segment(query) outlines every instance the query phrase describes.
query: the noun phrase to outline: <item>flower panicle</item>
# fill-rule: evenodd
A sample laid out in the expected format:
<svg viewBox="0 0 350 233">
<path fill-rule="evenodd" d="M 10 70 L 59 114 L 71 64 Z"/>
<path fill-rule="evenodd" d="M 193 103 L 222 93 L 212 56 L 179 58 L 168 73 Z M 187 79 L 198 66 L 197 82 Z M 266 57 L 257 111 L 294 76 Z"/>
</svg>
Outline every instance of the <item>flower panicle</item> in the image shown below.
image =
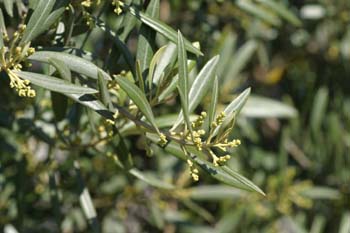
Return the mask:
<svg viewBox="0 0 350 233">
<path fill-rule="evenodd" d="M 26 43 L 27 44 L 20 43 L 20 39 L 21 39 L 26 28 L 26 25 L 20 24 L 17 31 L 13 33 L 11 40 L 8 38 L 7 33 L 3 32 L 5 45 L 0 49 L 0 70 L 1 70 L 7 73 L 10 80 L 10 87 L 16 90 L 19 96 L 24 97 L 36 97 L 36 92 L 31 88 L 29 80 L 20 78 L 15 71 L 21 71 L 22 67 L 21 63 L 26 61 L 28 57 L 32 55 L 36 50 L 30 46 L 30 42 Z"/>
</svg>

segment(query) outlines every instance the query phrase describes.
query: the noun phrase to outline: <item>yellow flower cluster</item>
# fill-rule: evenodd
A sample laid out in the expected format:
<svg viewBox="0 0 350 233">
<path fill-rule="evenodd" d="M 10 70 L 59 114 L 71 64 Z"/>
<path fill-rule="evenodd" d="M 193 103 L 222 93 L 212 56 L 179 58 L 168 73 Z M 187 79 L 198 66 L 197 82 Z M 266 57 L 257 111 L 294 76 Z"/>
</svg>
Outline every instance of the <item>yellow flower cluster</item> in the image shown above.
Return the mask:
<svg viewBox="0 0 350 233">
<path fill-rule="evenodd" d="M 215 121 L 211 123 L 211 127 L 214 128 L 215 128 L 223 123 L 223 119 L 225 118 L 226 114 L 223 112 L 221 112 L 217 117 Z"/>
<path fill-rule="evenodd" d="M 188 140 L 192 140 L 197 149 L 197 150 L 201 151 L 202 149 L 203 143 L 201 137 L 203 135 L 205 135 L 205 131 L 201 129 L 202 130 L 193 131 L 192 134 L 188 134 L 186 138 Z"/>
<path fill-rule="evenodd" d="M 91 0 L 86 0 L 82 2 L 81 5 L 88 8 L 91 7 L 92 3 Z"/>
<path fill-rule="evenodd" d="M 160 141 L 157 143 L 161 146 L 165 146 L 168 142 L 166 136 L 162 133 L 159 134 Z"/>
<path fill-rule="evenodd" d="M 213 146 L 216 147 L 224 151 L 227 151 L 227 148 L 233 148 L 238 146 L 242 143 L 241 142 L 239 139 L 235 139 L 231 141 L 228 141 L 228 139 L 225 139 L 223 143 L 218 143 Z"/>
<path fill-rule="evenodd" d="M 202 126 L 204 122 L 205 117 L 206 119 L 207 113 L 205 112 L 201 112 L 201 115 L 191 124 L 194 129 L 198 128 Z"/>
<path fill-rule="evenodd" d="M 188 159 L 187 162 L 188 166 L 189 164 L 190 170 L 190 174 L 192 178 L 194 181 L 198 181 L 199 179 L 199 172 L 197 168 L 194 168 L 194 165 L 192 161 Z"/>
<path fill-rule="evenodd" d="M 20 44 L 19 42 L 26 28 L 26 25 L 19 25 L 18 31 L 14 32 L 13 36 L 10 41 L 5 31 L 4 34 L 4 42 L 10 42 L 8 46 L 3 46 L 0 50 L 0 71 L 2 70 L 6 72 L 10 80 L 10 87 L 16 90 L 19 96 L 26 97 L 35 97 L 36 95 L 35 90 L 31 89 L 29 80 L 24 80 L 19 77 L 14 71 L 18 71 L 22 69 L 22 65 L 20 63 L 24 61 L 31 55 L 35 52 L 34 48 L 30 47 L 30 43 L 24 44 Z"/>
<path fill-rule="evenodd" d="M 120 0 L 112 0 L 112 5 L 115 6 L 114 12 L 118 15 L 120 15 L 122 12 L 122 6 L 124 6 L 124 3 Z M 86 8 L 91 8 L 93 5 L 98 6 L 101 2 L 101 0 L 85 0 L 81 2 L 81 5 Z"/>
<path fill-rule="evenodd" d="M 31 89 L 29 80 L 24 80 L 20 78 L 10 70 L 9 69 L 8 74 L 10 78 L 10 87 L 15 89 L 19 96 L 24 97 L 35 97 L 36 95 L 36 94 L 35 90 Z"/>
<path fill-rule="evenodd" d="M 122 9 L 121 7 L 125 4 L 120 0 L 113 0 L 112 5 L 115 6 L 114 12 L 118 15 L 120 15 L 122 13 Z"/>
</svg>

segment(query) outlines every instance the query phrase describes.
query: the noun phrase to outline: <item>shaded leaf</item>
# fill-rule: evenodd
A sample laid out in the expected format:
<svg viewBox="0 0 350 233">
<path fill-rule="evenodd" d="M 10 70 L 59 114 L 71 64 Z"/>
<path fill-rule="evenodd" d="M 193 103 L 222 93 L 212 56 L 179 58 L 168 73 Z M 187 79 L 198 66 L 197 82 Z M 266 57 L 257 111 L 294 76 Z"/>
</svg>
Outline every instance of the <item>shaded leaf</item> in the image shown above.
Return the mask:
<svg viewBox="0 0 350 233">
<path fill-rule="evenodd" d="M 256 17 L 261 19 L 270 24 L 277 27 L 281 25 L 281 21 L 275 16 L 271 14 L 266 10 L 264 8 L 260 7 L 256 4 L 253 3 L 249 0 L 240 0 L 236 1 L 237 6 L 248 13 Z"/>
<path fill-rule="evenodd" d="M 98 85 L 99 91 L 102 101 L 102 102 L 110 111 L 114 111 L 113 106 L 110 96 L 107 86 L 106 80 L 103 77 L 102 73 L 99 70 L 98 75 Z"/>
<path fill-rule="evenodd" d="M 152 186 L 163 189 L 172 189 L 176 188 L 172 185 L 173 184 L 167 183 L 154 177 L 149 174 L 144 174 L 146 173 L 142 172 L 135 168 L 134 168 L 130 170 L 129 173 L 141 180 Z"/>
<path fill-rule="evenodd" d="M 149 68 L 150 62 L 153 56 L 153 52 L 155 47 L 155 38 L 156 34 L 155 31 L 150 28 L 146 24 L 142 24 L 139 33 L 138 39 L 137 50 L 136 59 L 140 61 L 141 74 L 145 74 L 143 72 L 147 70 Z M 151 0 L 146 10 L 146 14 L 155 19 L 159 19 L 159 0 Z"/>
<path fill-rule="evenodd" d="M 157 132 L 159 132 L 159 131 L 155 122 L 154 116 L 151 107 L 146 98 L 146 97 L 142 91 L 133 83 L 127 79 L 120 76 L 114 76 L 116 79 L 121 88 L 127 93 L 129 97 L 135 104 L 139 109 L 145 116 L 149 122 L 150 122 Z"/>
<path fill-rule="evenodd" d="M 151 17 L 143 12 L 139 11 L 132 7 L 125 7 L 130 13 L 139 19 L 144 23 L 158 32 L 174 43 L 177 43 L 177 34 L 175 30 L 174 30 L 170 27 L 159 20 Z M 188 40 L 184 40 L 184 42 L 186 49 L 187 50 L 197 55 L 203 55 L 201 51 L 192 45 Z"/>
<path fill-rule="evenodd" d="M 186 192 L 188 192 L 188 197 L 195 200 L 216 200 L 214 201 L 225 199 L 232 199 L 239 198 L 246 195 L 246 192 L 238 189 L 227 186 L 219 185 L 203 185 L 195 187 L 187 189 L 186 188 Z"/>
<path fill-rule="evenodd" d="M 259 0 L 257 1 L 265 5 L 269 8 L 273 10 L 279 15 L 286 20 L 296 26 L 301 26 L 302 24 L 302 23 L 299 18 L 298 18 L 281 2 L 276 1 L 272 0 Z"/>
</svg>

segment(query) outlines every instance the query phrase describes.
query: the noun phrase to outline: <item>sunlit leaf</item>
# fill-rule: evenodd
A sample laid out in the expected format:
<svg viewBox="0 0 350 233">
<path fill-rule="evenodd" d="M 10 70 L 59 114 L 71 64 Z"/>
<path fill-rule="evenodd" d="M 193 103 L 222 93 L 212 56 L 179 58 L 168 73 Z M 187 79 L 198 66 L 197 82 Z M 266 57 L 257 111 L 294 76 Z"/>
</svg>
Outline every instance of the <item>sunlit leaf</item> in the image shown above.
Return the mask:
<svg viewBox="0 0 350 233">
<path fill-rule="evenodd" d="M 90 94 L 97 93 L 98 91 L 94 89 L 86 87 L 76 85 L 61 79 L 54 77 L 46 75 L 29 72 L 19 71 L 14 71 L 18 76 L 24 79 L 28 80 L 35 85 L 42 87 L 51 91 L 59 92 L 60 93 L 81 94 Z"/>
</svg>

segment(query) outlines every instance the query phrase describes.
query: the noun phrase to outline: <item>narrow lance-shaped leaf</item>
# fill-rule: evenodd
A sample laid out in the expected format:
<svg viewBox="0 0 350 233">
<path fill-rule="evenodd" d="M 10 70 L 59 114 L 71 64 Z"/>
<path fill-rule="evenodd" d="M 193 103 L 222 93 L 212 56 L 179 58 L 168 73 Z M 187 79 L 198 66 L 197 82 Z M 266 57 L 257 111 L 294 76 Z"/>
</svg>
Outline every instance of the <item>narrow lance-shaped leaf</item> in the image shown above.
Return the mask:
<svg viewBox="0 0 350 233">
<path fill-rule="evenodd" d="M 75 172 L 76 174 L 76 178 L 78 185 L 78 191 L 80 204 L 83 211 L 89 223 L 93 229 L 93 232 L 99 232 L 99 223 L 97 219 L 97 214 L 88 189 L 86 186 L 81 174 L 79 162 L 78 161 L 74 161 Z"/>
<path fill-rule="evenodd" d="M 257 48 L 257 42 L 253 40 L 251 40 L 247 42 L 241 47 L 238 50 L 235 54 L 233 59 L 229 66 L 229 70 L 228 71 L 224 77 L 224 83 L 230 82 L 237 77 L 237 76 L 248 62 L 256 50 Z"/>
<path fill-rule="evenodd" d="M 215 201 L 225 199 L 229 199 L 240 198 L 248 194 L 247 193 L 247 192 L 231 187 L 223 185 L 200 185 L 202 186 L 193 187 L 185 190 L 189 192 L 189 198 L 196 200 L 206 200 L 208 201 L 213 200 Z"/>
<path fill-rule="evenodd" d="M 68 106 L 68 98 L 60 93 L 54 92 L 50 92 L 51 96 L 52 106 L 56 121 L 60 121 L 64 119 L 65 118 Z M 50 64 L 54 67 L 59 74 L 60 78 L 65 80 L 69 82 L 71 82 L 71 73 L 67 65 L 63 62 L 54 58 L 53 58 L 49 60 Z"/>
<path fill-rule="evenodd" d="M 49 58 L 48 60 L 51 65 L 55 67 L 55 68 L 59 73 L 62 79 L 67 80 L 69 82 L 71 82 L 71 72 L 69 68 L 66 64 L 66 63 L 61 60 L 54 58 Z"/>
<path fill-rule="evenodd" d="M 176 61 L 177 53 L 176 46 L 174 43 L 170 42 L 166 47 L 164 51 L 161 54 L 159 59 L 158 60 L 157 65 L 153 74 L 152 82 L 157 85 L 158 85 L 164 74 L 165 76 L 166 68 L 170 65 L 171 65 Z"/>
<path fill-rule="evenodd" d="M 106 80 L 103 77 L 102 73 L 99 70 L 98 75 L 98 86 L 100 94 L 102 101 L 102 102 L 109 110 L 113 111 L 113 105 L 110 96 L 107 86 Z"/>
<path fill-rule="evenodd" d="M 265 195 L 263 191 L 246 178 L 242 176 L 228 168 L 228 169 L 218 166 L 214 166 L 214 164 L 202 158 L 207 156 L 202 152 L 198 151 L 195 147 L 190 146 L 186 146 L 186 150 L 192 153 L 191 159 L 206 172 L 215 179 L 221 182 L 234 187 L 249 191 L 255 191 L 263 195 Z M 189 159 L 188 155 L 185 155 L 179 144 L 173 141 L 169 142 L 164 148 L 164 150 L 180 159 L 185 161 Z M 147 138 L 156 143 L 158 139 L 156 135 L 152 134 L 146 134 Z"/>
<path fill-rule="evenodd" d="M 3 4 L 4 3 L 7 14 L 11 17 L 13 17 L 13 10 L 14 0 L 3 0 Z"/>
<path fill-rule="evenodd" d="M 155 19 L 144 13 L 139 11 L 134 8 L 130 6 L 125 7 L 126 11 L 127 10 L 133 15 L 139 19 L 144 23 L 158 32 L 174 43 L 177 43 L 177 32 L 167 25 L 163 23 L 159 20 Z M 197 55 L 203 55 L 201 51 L 195 47 L 187 40 L 185 40 L 184 42 L 187 50 Z"/>
<path fill-rule="evenodd" d="M 188 79 L 187 60 L 187 56 L 186 51 L 184 47 L 184 43 L 182 35 L 180 31 L 178 31 L 178 54 L 179 74 L 178 89 L 180 96 L 182 109 L 187 127 L 192 133 L 191 121 L 190 123 L 189 116 L 189 106 L 188 99 L 189 101 L 188 92 L 189 89 L 188 84 Z"/>
<path fill-rule="evenodd" d="M 98 72 L 100 71 L 105 79 L 107 80 L 111 80 L 111 77 L 104 71 L 91 62 L 83 58 L 74 55 L 61 52 L 47 51 L 38 51 L 29 57 L 29 59 L 42 62 L 49 63 L 49 59 L 53 58 L 59 60 L 63 62 L 73 71 L 87 76 L 91 78 L 98 79 Z"/>
<path fill-rule="evenodd" d="M 42 32 L 48 28 L 43 28 L 45 22 L 51 11 L 52 10 L 55 3 L 55 0 L 40 0 L 35 9 L 28 23 L 25 31 L 21 41 L 23 43 L 29 42 L 37 36 Z"/>
<path fill-rule="evenodd" d="M 121 22 L 121 23 L 117 29 L 118 31 L 122 29 L 122 33 L 118 35 L 122 43 L 126 43 L 125 42 L 129 35 L 135 27 L 135 26 L 138 22 L 137 18 L 132 15 L 133 14 L 128 13 L 118 16 L 121 17 L 122 17 Z M 141 0 L 124 0 L 125 4 L 132 4 L 135 6 L 140 6 L 142 5 Z"/>
<path fill-rule="evenodd" d="M 0 7 L 0 47 L 1 49 L 4 45 L 3 36 L 4 33 L 6 35 L 7 33 L 4 19 L 2 10 L 1 9 Z"/>
<path fill-rule="evenodd" d="M 61 6 L 61 7 L 53 11 L 46 19 L 42 26 L 42 31 L 40 33 L 43 31 L 44 31 L 49 28 L 52 24 L 54 24 L 63 13 L 65 10 L 65 6 Z"/>
<path fill-rule="evenodd" d="M 267 118 L 271 117 L 284 118 L 289 118 L 294 117 L 297 115 L 297 111 L 293 107 L 278 101 L 268 98 L 260 96 L 251 96 L 247 101 L 247 102 L 244 106 L 241 112 L 241 115 L 245 117 L 258 118 Z"/>
<path fill-rule="evenodd" d="M 30 72 L 18 71 L 13 71 L 14 73 L 23 79 L 27 79 L 28 80 L 33 84 L 42 87 L 51 91 L 53 91 L 61 93 L 88 94 L 97 93 L 98 91 L 94 89 L 86 87 L 76 85 L 61 79 L 51 76 L 40 74 Z"/>
<path fill-rule="evenodd" d="M 177 86 L 179 77 L 177 73 L 174 77 L 171 77 L 171 81 L 169 85 L 161 92 L 158 98 L 159 101 L 161 101 L 168 97 L 173 93 Z M 196 65 L 196 61 L 194 60 L 190 60 L 190 58 L 187 62 L 188 71 L 191 72 L 195 66 Z"/>
<path fill-rule="evenodd" d="M 172 126 L 175 122 L 177 119 L 178 115 L 176 114 L 172 114 L 170 115 L 163 115 L 156 118 L 155 119 L 156 124 L 159 129 L 163 128 L 167 128 Z M 144 134 L 144 131 L 140 131 L 140 128 L 136 126 L 134 122 L 129 122 L 123 126 L 120 130 L 120 133 L 125 136 L 132 135 L 137 135 Z M 190 120 L 193 121 L 198 118 L 198 115 L 190 115 Z"/>
<path fill-rule="evenodd" d="M 136 73 L 138 84 L 138 85 L 143 93 L 145 93 L 145 85 L 144 80 L 142 74 L 142 72 L 139 60 L 136 60 Z"/>
<path fill-rule="evenodd" d="M 136 57 L 140 62 L 141 73 L 145 76 L 144 72 L 149 68 L 150 62 L 153 56 L 153 52 L 155 47 L 155 38 L 156 34 L 155 31 L 145 24 L 142 24 L 139 33 L 137 48 L 137 52 Z M 146 14 L 155 19 L 159 18 L 159 0 L 151 0 L 146 10 Z"/>
<path fill-rule="evenodd" d="M 248 88 L 245 90 L 237 97 L 225 108 L 224 112 L 226 117 L 224 118 L 231 118 L 233 113 L 236 117 L 237 116 L 246 102 L 250 93 L 251 89 L 249 88 Z M 223 125 L 221 125 L 221 126 L 215 129 L 212 135 L 213 136 L 217 135 L 220 129 L 222 132 Z"/>
<path fill-rule="evenodd" d="M 114 76 L 116 79 L 121 88 L 127 93 L 129 97 L 144 115 L 158 133 L 160 133 L 155 122 L 154 116 L 151 107 L 144 94 L 136 85 L 127 79 L 120 76 Z"/>
<path fill-rule="evenodd" d="M 219 77 L 215 76 L 213 83 L 212 93 L 210 105 L 209 106 L 208 117 L 205 124 L 206 128 L 206 131 L 209 132 L 209 130 L 207 129 L 211 128 L 211 124 L 214 120 L 215 119 L 216 109 L 218 98 L 219 93 L 218 90 L 219 89 L 218 78 Z"/>
<path fill-rule="evenodd" d="M 152 86 L 154 74 L 155 71 L 158 66 L 158 64 L 162 61 L 162 57 L 166 51 L 167 46 L 163 46 L 156 52 L 151 61 L 148 74 L 147 81 L 148 85 L 148 89 L 151 90 L 152 88 Z"/>
<path fill-rule="evenodd" d="M 129 173 L 141 180 L 152 186 L 163 189 L 174 189 L 175 187 L 171 184 L 165 182 L 159 179 L 144 173 L 135 168 L 134 168 L 130 170 Z"/>
<path fill-rule="evenodd" d="M 215 77 L 216 69 L 219 58 L 219 56 L 216 56 L 209 60 L 199 73 L 191 87 L 189 94 L 189 113 L 192 113 L 202 100 L 212 86 L 213 80 Z M 181 123 L 183 118 L 183 114 L 181 113 L 180 113 L 178 121 L 174 124 L 173 129 L 177 128 Z"/>
<path fill-rule="evenodd" d="M 129 68 L 133 73 L 134 77 L 136 75 L 135 72 L 134 68 L 135 66 L 133 57 L 127 46 L 122 42 L 122 39 L 119 39 L 115 32 L 114 32 L 107 27 L 103 21 L 99 20 L 97 20 L 96 25 L 99 28 L 103 31 L 107 33 L 107 35 L 113 39 L 114 44 L 115 44 L 117 49 L 120 51 L 123 56 L 125 60 L 125 61 L 129 67 Z"/>
<path fill-rule="evenodd" d="M 302 23 L 287 7 L 281 2 L 270 0 L 258 0 L 258 2 L 260 2 L 268 7 L 273 10 L 283 18 L 291 23 L 296 26 L 301 26 L 302 24 Z"/>
<path fill-rule="evenodd" d="M 252 3 L 250 0 L 240 0 L 236 1 L 237 6 L 243 10 L 251 14 L 256 17 L 261 19 L 270 24 L 277 27 L 281 25 L 281 21 L 275 16 L 269 13 L 268 11 L 261 7 L 257 4 Z"/>
</svg>

